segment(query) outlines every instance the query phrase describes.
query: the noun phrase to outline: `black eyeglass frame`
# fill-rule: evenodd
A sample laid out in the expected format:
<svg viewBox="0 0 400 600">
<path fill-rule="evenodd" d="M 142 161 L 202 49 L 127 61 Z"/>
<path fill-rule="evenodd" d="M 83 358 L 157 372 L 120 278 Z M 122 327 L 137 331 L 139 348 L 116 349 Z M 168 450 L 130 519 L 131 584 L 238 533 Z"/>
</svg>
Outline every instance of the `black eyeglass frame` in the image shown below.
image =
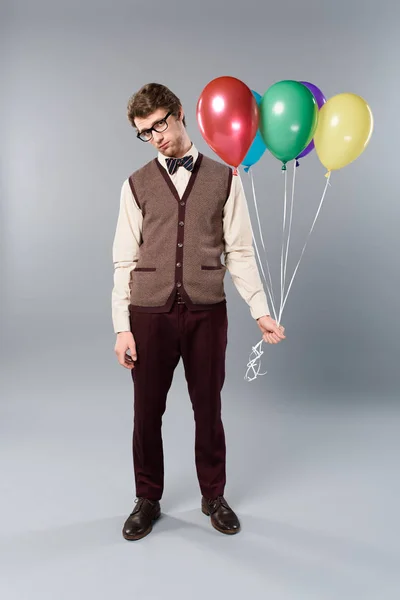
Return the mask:
<svg viewBox="0 0 400 600">
<path fill-rule="evenodd" d="M 141 132 L 138 132 L 136 137 L 141 141 L 146 143 L 147 142 L 151 141 L 153 138 L 152 130 L 153 131 L 160 133 L 166 130 L 168 127 L 167 119 L 173 114 L 173 111 L 171 111 L 167 113 L 165 117 L 161 119 L 154 125 L 150 128 L 146 129 Z M 150 132 L 151 136 L 150 138 L 145 140 L 140 137 L 143 133 L 147 133 Z M 165 127 L 161 130 L 156 128 L 155 125 L 161 123 L 161 122 L 165 122 Z"/>
</svg>

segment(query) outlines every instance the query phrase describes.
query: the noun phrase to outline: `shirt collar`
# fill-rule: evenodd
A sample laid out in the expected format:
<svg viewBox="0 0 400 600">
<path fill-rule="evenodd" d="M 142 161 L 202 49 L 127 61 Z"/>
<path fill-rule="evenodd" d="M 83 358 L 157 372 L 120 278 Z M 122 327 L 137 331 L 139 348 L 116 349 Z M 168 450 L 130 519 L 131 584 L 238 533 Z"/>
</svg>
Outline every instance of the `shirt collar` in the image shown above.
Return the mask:
<svg viewBox="0 0 400 600">
<path fill-rule="evenodd" d="M 185 156 L 189 156 L 189 155 L 193 156 L 193 163 L 195 163 L 198 157 L 199 152 L 198 151 L 193 142 L 190 148 L 185 154 Z M 158 160 L 163 167 L 167 170 L 166 159 L 167 157 L 160 152 L 158 152 Z"/>
</svg>

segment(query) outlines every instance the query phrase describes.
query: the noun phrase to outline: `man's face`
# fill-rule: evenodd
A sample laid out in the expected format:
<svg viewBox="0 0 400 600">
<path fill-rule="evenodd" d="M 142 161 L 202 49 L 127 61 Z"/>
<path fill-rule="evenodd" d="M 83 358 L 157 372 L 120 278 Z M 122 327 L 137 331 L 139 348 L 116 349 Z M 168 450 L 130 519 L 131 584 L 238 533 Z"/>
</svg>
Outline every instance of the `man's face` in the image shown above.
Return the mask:
<svg viewBox="0 0 400 600">
<path fill-rule="evenodd" d="M 185 128 L 182 122 L 183 116 L 183 111 L 181 108 L 179 118 L 171 114 L 167 119 L 168 128 L 161 132 L 152 131 L 152 139 L 148 143 L 152 144 L 156 149 L 166 156 L 172 157 L 180 152 L 182 145 Z M 156 128 L 159 121 L 165 118 L 169 111 L 163 108 L 160 108 L 146 118 L 135 118 L 135 124 L 138 132 L 149 129 L 155 124 Z"/>
</svg>

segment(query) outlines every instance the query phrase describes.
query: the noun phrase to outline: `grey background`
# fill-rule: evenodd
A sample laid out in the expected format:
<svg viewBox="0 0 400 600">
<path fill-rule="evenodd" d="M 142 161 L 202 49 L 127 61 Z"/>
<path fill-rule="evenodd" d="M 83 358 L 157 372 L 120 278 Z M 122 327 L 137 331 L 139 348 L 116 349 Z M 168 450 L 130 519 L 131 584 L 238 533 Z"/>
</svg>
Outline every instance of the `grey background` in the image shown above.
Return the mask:
<svg viewBox="0 0 400 600">
<path fill-rule="evenodd" d="M 399 187 L 397 183 L 399 8 L 387 2 L 253 2 L 112 2 L 16 2 L 1 4 L 1 181 L 1 535 L 1 592 L 7 599 L 118 597 L 134 593 L 145 599 L 262 596 L 279 599 L 398 598 L 398 537 L 399 367 Z M 193 420 L 181 362 L 174 378 L 164 422 L 166 485 L 162 506 L 164 515 L 149 538 L 132 545 L 123 540 L 120 531 L 134 499 L 131 457 L 132 385 L 130 374 L 116 363 L 111 317 L 112 247 L 122 180 L 154 155 L 154 150 L 137 141 L 126 117 L 126 100 L 146 81 L 166 83 L 182 100 L 191 137 L 200 150 L 217 159 L 200 135 L 195 116 L 196 102 L 205 84 L 219 75 L 234 75 L 262 94 L 273 82 L 287 78 L 312 81 L 329 97 L 346 90 L 362 95 L 372 108 L 376 126 L 369 146 L 358 160 L 335 174 L 282 315 L 288 339 L 276 346 L 263 346 L 262 369 L 269 373 L 249 383 L 243 379 L 252 345 L 260 340 L 259 330 L 227 274 L 229 337 L 223 405 L 228 454 L 227 498 L 242 519 L 243 531 L 232 539 L 215 532 L 199 509 L 200 495 L 194 469 Z M 283 182 L 278 161 L 267 153 L 254 169 L 257 198 L 274 277 L 278 285 Z M 314 153 L 303 160 L 297 173 L 294 222 L 288 270 L 293 269 L 318 205 L 325 182 L 324 169 Z M 257 228 L 248 178 L 243 174 L 253 225 Z"/>
</svg>

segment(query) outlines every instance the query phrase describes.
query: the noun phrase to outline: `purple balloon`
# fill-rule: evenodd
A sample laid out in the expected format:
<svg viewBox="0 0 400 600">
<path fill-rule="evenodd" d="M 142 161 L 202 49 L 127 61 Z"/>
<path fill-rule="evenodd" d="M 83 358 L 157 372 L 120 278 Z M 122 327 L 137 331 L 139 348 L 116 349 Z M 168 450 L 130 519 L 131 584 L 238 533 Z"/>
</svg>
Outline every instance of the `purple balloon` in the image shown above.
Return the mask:
<svg viewBox="0 0 400 600">
<path fill-rule="evenodd" d="M 326 98 L 320 89 L 315 85 L 309 82 L 301 81 L 299 83 L 304 85 L 311 91 L 314 96 L 317 103 L 319 110 L 322 106 L 326 102 Z M 314 148 L 314 142 L 312 139 L 306 148 L 305 148 L 297 158 L 297 160 L 309 154 Z"/>
</svg>

